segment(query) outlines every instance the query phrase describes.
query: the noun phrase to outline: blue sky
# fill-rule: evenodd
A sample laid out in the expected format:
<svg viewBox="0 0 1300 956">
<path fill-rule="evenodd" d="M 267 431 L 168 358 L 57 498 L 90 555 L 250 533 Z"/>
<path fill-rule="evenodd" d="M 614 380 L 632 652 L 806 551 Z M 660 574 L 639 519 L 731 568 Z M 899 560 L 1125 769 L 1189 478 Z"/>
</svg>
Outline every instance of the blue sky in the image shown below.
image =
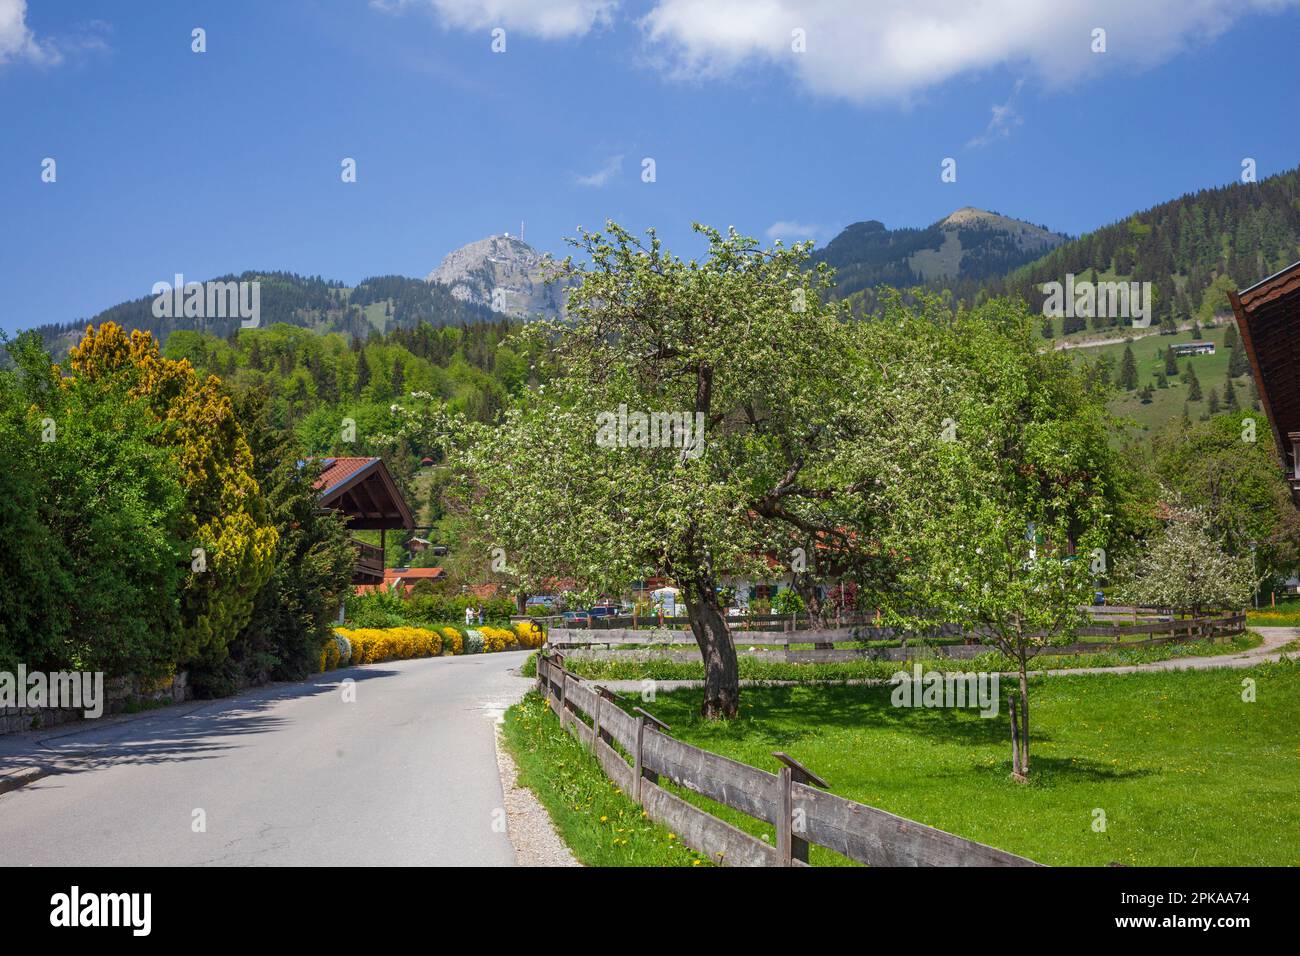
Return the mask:
<svg viewBox="0 0 1300 956">
<path fill-rule="evenodd" d="M 449 250 L 490 233 L 525 229 L 530 244 L 563 255 L 564 237 L 612 218 L 638 230 L 655 225 L 676 252 L 698 251 L 688 229 L 694 219 L 760 236 L 828 240 L 848 222 L 876 218 L 891 226 L 922 226 L 969 204 L 1077 234 L 1165 199 L 1238 178 L 1243 157 L 1255 158 L 1260 177 L 1300 164 L 1300 128 L 1296 123 L 1300 5 L 1286 0 L 1093 0 L 900 0 L 820 2 L 704 0 L 283 0 L 163 4 L 0 0 L 0 270 L 3 330 L 81 319 L 182 273 L 192 281 L 246 269 L 284 269 L 354 282 L 374 274 L 425 275 Z M 944 157 L 957 159 L 957 182 L 939 180 Z M 357 183 L 340 181 L 343 158 L 357 160 Z M 193 28 L 206 29 L 207 53 L 191 51 Z M 57 161 L 55 183 L 40 179 L 46 157 Z M 505 53 L 491 51 L 495 27 L 505 30 Z M 655 161 L 655 182 L 642 182 L 642 160 Z M 1106 29 L 1106 52 L 1092 51 L 1097 27 Z"/>
</svg>

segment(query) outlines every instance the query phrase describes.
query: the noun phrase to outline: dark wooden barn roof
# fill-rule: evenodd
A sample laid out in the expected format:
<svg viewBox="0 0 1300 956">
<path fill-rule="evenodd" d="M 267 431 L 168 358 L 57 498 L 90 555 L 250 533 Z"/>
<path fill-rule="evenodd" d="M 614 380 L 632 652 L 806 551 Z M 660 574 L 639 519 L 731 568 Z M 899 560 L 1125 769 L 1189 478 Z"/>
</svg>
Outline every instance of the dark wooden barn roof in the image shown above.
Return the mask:
<svg viewBox="0 0 1300 956">
<path fill-rule="evenodd" d="M 320 476 L 315 485 L 322 505 L 340 510 L 349 516 L 348 526 L 355 530 L 371 530 L 412 528 L 414 524 L 412 513 L 382 459 L 375 457 L 324 458 Z"/>
<path fill-rule="evenodd" d="M 1230 297 L 1263 406 L 1282 456 L 1282 464 L 1296 500 L 1300 505 L 1300 261 Z"/>
</svg>

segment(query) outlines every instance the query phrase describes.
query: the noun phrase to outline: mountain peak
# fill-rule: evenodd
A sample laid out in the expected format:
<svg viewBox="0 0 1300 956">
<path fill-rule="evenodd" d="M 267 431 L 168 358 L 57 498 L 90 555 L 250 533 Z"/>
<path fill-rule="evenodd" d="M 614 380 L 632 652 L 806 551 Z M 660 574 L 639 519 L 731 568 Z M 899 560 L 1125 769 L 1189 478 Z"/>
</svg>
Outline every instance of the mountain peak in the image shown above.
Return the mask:
<svg viewBox="0 0 1300 956">
<path fill-rule="evenodd" d="M 546 283 L 544 271 L 545 257 L 519 237 L 504 233 L 473 241 L 446 255 L 439 266 L 428 274 L 425 281 L 446 286 L 454 298 L 484 306 L 512 317 L 525 318 L 538 315 L 556 317 L 563 313 L 563 292 L 558 286 Z"/>
<path fill-rule="evenodd" d="M 839 294 L 845 296 L 881 284 L 905 287 L 920 284 L 984 279 L 1006 274 L 1048 252 L 1065 241 L 1068 237 L 1011 217 L 967 205 L 925 228 L 888 229 L 875 219 L 852 223 L 812 257 L 836 268 Z"/>
</svg>

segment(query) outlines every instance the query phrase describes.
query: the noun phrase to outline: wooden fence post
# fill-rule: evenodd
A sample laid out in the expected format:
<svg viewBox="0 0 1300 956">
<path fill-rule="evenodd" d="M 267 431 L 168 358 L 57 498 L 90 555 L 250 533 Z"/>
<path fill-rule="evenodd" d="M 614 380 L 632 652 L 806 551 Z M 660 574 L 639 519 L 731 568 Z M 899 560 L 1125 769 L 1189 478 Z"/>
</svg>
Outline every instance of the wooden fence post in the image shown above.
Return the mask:
<svg viewBox="0 0 1300 956">
<path fill-rule="evenodd" d="M 637 716 L 636 721 L 636 736 L 633 773 L 633 799 L 638 805 L 642 805 L 643 755 L 643 741 L 646 722 L 644 716 Z"/>
<path fill-rule="evenodd" d="M 640 780 L 645 779 L 657 784 L 660 780 L 657 772 L 644 768 L 644 762 L 641 758 L 641 746 L 643 735 L 643 729 L 646 723 L 651 724 L 662 733 L 667 734 L 671 729 L 668 725 L 638 706 L 633 708 L 639 719 L 638 738 L 638 763 L 640 767 L 637 785 L 639 796 L 640 792 Z"/>
<path fill-rule="evenodd" d="M 793 866 L 794 853 L 793 820 L 792 770 L 787 765 L 778 769 L 778 782 L 780 806 L 778 813 L 776 846 L 781 866 Z"/>
<path fill-rule="evenodd" d="M 829 784 L 817 775 L 784 752 L 773 752 L 772 756 L 785 765 L 778 772 L 781 808 L 777 831 L 777 849 L 783 866 L 792 866 L 795 861 L 808 863 L 809 843 L 798 835 L 807 831 L 802 821 L 794 821 L 793 792 L 792 788 L 794 783 L 814 786 L 829 791 Z"/>
</svg>

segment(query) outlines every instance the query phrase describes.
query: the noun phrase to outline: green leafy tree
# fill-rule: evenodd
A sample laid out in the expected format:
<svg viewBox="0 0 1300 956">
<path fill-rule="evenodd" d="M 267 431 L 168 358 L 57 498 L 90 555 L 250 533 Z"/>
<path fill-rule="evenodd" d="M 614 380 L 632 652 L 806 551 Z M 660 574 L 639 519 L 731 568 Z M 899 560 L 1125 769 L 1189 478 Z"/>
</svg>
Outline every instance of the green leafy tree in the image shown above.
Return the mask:
<svg viewBox="0 0 1300 956">
<path fill-rule="evenodd" d="M 1242 608 L 1248 603 L 1255 586 L 1251 560 L 1248 556 L 1232 555 L 1213 531 L 1209 516 L 1200 508 L 1180 508 L 1172 511 L 1163 529 L 1153 537 L 1130 564 L 1116 570 L 1120 581 L 1116 593 L 1122 601 L 1136 605 L 1169 608 L 1196 615 L 1204 608 Z"/>
<path fill-rule="evenodd" d="M 1028 774 L 1030 747 L 1028 663 L 1038 652 L 1068 640 L 1083 618 L 1079 606 L 1088 603 L 1093 579 L 1093 549 L 1105 549 L 1110 534 L 1120 534 L 1127 519 L 1125 468 L 1110 448 L 1103 391 L 1059 354 L 1034 349 L 1010 306 L 1002 306 L 1006 321 L 1001 328 L 987 320 L 956 324 L 957 342 L 972 358 L 961 364 L 987 371 L 973 381 L 977 387 L 954 392 L 958 440 L 940 443 L 913 459 L 920 467 L 913 481 L 897 486 L 907 494 L 901 510 L 909 516 L 897 525 L 891 547 L 908 556 L 904 581 L 890 609 L 891 616 L 907 625 L 907 607 L 927 607 L 940 620 L 963 624 L 1017 662 L 1019 677 L 1019 748 L 1014 766 L 1022 776 Z"/>
<path fill-rule="evenodd" d="M 1258 412 L 1220 415 L 1206 422 L 1167 430 L 1152 439 L 1149 471 L 1181 500 L 1203 508 L 1213 533 L 1236 556 L 1248 555 L 1250 541 L 1256 542 L 1261 574 L 1284 577 L 1300 566 L 1300 511 L 1294 507 L 1286 481 L 1279 472 L 1272 432 Z"/>
<path fill-rule="evenodd" d="M 15 598 L 0 602 L 0 657 L 17 658 L 32 668 L 101 670 L 111 675 L 164 676 L 174 668 L 181 645 L 179 598 L 186 548 L 182 538 L 185 500 L 177 459 L 157 443 L 163 428 L 151 417 L 148 407 L 117 378 L 59 377 L 48 356 L 26 335 L 16 348 L 18 372 L 0 375 L 0 444 L 6 445 L 5 501 L 23 510 L 0 517 L 6 544 L 19 543 L 23 549 L 0 560 L 6 566 L 0 590 L 15 589 Z"/>
<path fill-rule="evenodd" d="M 249 621 L 229 644 L 229 655 L 218 663 L 193 671 L 191 676 L 197 688 L 210 695 L 230 694 L 242 686 L 273 680 L 299 680 L 317 669 L 320 647 L 331 638 L 331 626 L 349 589 L 357 556 L 343 518 L 337 511 L 320 509 L 314 482 L 319 474 L 319 461 L 304 460 L 292 433 L 276 428 L 269 418 L 269 397 L 260 389 L 237 393 L 234 405 L 253 454 L 254 474 L 277 534 L 272 575 L 258 591 Z"/>
<path fill-rule="evenodd" d="M 70 351 L 69 364 L 78 387 L 101 388 L 139 398 L 157 428 L 151 440 L 171 452 L 178 465 L 185 501 L 182 533 L 190 544 L 191 566 L 181 592 L 182 662 L 214 665 L 226 657 L 228 643 L 250 619 L 254 595 L 272 574 L 276 531 L 266 521 L 258 487 L 252 472 L 252 456 L 228 396 L 215 376 L 202 381 L 187 360 L 175 361 L 164 357 L 150 334 L 135 330 L 129 337 L 115 323 L 88 329 L 80 344 Z"/>
<path fill-rule="evenodd" d="M 644 243 L 611 222 L 607 234 L 585 233 L 577 242 L 586 263 L 563 267 L 574 285 L 568 301 L 568 323 L 528 325 L 528 334 L 551 344 L 546 385 L 525 393 L 496 430 L 478 428 L 450 460 L 464 480 L 472 512 L 519 579 L 534 588 L 548 577 L 574 577 L 596 592 L 615 591 L 636 579 L 664 573 L 680 588 L 705 667 L 703 715 L 721 719 L 736 715 L 740 692 L 735 645 L 717 592 L 725 574 L 767 576 L 766 553 L 792 564 L 801 541 L 828 540 L 839 557 L 866 560 L 879 484 L 887 479 L 895 452 L 905 458 L 907 435 L 940 429 L 938 393 L 894 350 L 873 351 L 872 337 L 903 339 L 893 328 L 848 325 L 839 307 L 828 302 L 829 274 L 825 266 L 806 271 L 808 245 L 762 250 L 754 240 L 697 226 L 710 247 L 703 260 L 684 261 L 665 251 L 653 231 Z M 425 416 L 411 425 L 422 432 L 442 427 Z M 690 431 L 663 429 L 669 413 Z"/>
</svg>

